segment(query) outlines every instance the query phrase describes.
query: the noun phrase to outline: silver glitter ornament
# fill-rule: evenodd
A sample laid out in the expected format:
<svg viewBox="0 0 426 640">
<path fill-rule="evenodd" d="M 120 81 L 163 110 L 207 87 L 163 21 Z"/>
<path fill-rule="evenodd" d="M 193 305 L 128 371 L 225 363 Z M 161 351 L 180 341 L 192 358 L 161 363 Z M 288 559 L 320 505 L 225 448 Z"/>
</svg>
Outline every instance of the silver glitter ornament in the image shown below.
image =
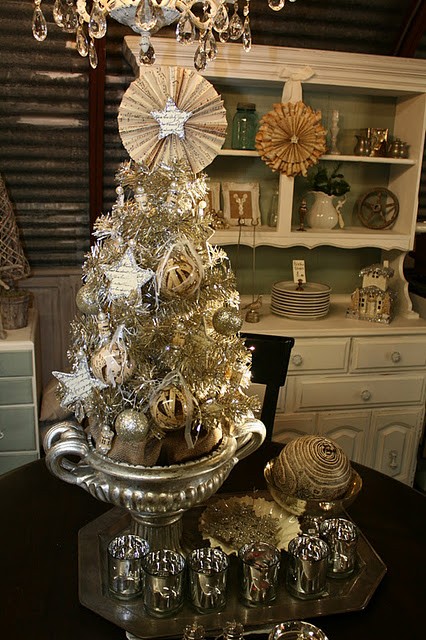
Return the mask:
<svg viewBox="0 0 426 640">
<path fill-rule="evenodd" d="M 99 312 L 99 307 L 98 292 L 96 288 L 91 285 L 85 284 L 79 290 L 76 295 L 76 304 L 78 308 L 82 313 L 87 314 L 95 314 Z"/>
<path fill-rule="evenodd" d="M 223 335 L 228 336 L 238 333 L 242 326 L 242 320 L 237 309 L 228 306 L 224 306 L 215 312 L 212 319 L 212 323 L 215 331 Z"/>
<path fill-rule="evenodd" d="M 148 420 L 145 414 L 133 409 L 126 409 L 118 415 L 115 421 L 115 430 L 117 435 L 123 442 L 134 443 L 143 441 L 147 437 L 149 430 Z"/>
</svg>

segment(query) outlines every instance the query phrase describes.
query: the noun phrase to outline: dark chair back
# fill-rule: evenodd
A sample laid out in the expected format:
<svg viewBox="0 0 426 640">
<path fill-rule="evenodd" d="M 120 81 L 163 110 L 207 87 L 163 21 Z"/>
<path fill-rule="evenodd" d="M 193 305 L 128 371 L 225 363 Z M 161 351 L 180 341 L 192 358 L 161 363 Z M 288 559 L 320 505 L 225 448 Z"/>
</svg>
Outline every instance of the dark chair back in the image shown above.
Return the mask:
<svg viewBox="0 0 426 640">
<path fill-rule="evenodd" d="M 252 353 L 251 381 L 266 386 L 260 418 L 266 428 L 266 439 L 271 441 L 279 393 L 280 389 L 285 383 L 291 350 L 294 344 L 293 338 L 283 336 L 255 334 L 242 332 L 241 337 L 245 338 L 245 343 Z"/>
</svg>

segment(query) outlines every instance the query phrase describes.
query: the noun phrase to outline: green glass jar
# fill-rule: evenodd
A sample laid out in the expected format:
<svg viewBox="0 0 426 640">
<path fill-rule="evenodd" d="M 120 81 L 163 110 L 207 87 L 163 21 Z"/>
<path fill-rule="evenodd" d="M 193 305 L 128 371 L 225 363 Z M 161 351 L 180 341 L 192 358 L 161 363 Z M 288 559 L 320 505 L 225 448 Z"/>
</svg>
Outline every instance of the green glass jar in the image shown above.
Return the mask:
<svg viewBox="0 0 426 640">
<path fill-rule="evenodd" d="M 251 103 L 238 103 L 236 113 L 233 119 L 232 130 L 232 140 L 231 144 L 233 149 L 250 150 L 255 150 L 255 137 L 257 132 L 258 122 L 258 116 L 255 104 Z"/>
</svg>

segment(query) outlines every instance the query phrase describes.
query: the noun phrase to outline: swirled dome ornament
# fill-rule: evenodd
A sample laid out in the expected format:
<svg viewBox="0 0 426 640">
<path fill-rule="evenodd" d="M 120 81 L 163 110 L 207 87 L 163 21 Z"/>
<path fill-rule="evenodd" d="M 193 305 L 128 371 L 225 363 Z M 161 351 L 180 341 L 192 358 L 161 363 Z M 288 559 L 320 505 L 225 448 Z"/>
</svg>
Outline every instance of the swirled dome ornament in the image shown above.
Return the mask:
<svg viewBox="0 0 426 640">
<path fill-rule="evenodd" d="M 144 163 L 151 170 L 162 163 L 169 164 L 173 161 L 185 161 L 195 174 L 211 163 L 218 153 L 224 143 L 227 124 L 226 113 L 222 100 L 212 84 L 194 70 L 181 67 L 151 67 L 129 86 L 123 97 L 118 114 L 118 127 L 123 144 L 132 159 L 139 163 Z"/>
<path fill-rule="evenodd" d="M 114 425 L 117 436 L 124 442 L 129 443 L 136 443 L 145 440 L 149 432 L 149 424 L 147 416 L 143 413 L 134 409 L 126 409 L 119 414 L 116 419 Z"/>
<path fill-rule="evenodd" d="M 327 501 L 334 500 L 342 496 L 347 491 L 351 479 L 352 471 L 349 459 L 341 448 L 331 440 L 321 436 L 303 436 L 290 441 L 284 448 L 274 463 L 273 472 L 273 478 L 277 487 L 285 493 L 303 499 L 317 499 Z"/>
<path fill-rule="evenodd" d="M 295 103 L 291 102 L 274 104 L 273 110 L 263 116 L 256 136 L 256 148 L 262 159 L 272 170 L 290 176 L 301 175 L 306 176 L 308 168 L 317 163 L 320 156 L 326 152 L 326 131 L 321 124 L 321 113 L 299 101 Z"/>
</svg>

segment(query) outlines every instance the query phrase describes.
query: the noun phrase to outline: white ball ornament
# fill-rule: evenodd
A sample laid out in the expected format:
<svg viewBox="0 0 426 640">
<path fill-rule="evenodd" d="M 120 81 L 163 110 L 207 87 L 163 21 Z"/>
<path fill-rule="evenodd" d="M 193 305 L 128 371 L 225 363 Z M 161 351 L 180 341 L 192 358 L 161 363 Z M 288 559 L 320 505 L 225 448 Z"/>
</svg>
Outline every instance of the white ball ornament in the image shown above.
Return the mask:
<svg viewBox="0 0 426 640">
<path fill-rule="evenodd" d="M 239 332 L 242 326 L 242 319 L 237 309 L 229 306 L 224 306 L 215 312 L 212 319 L 212 323 L 215 331 L 222 335 L 229 336 L 233 335 Z"/>
<path fill-rule="evenodd" d="M 119 414 L 116 419 L 114 424 L 116 433 L 122 442 L 135 443 L 145 440 L 149 432 L 149 424 L 147 416 L 145 414 L 134 409 L 126 409 Z"/>
</svg>

